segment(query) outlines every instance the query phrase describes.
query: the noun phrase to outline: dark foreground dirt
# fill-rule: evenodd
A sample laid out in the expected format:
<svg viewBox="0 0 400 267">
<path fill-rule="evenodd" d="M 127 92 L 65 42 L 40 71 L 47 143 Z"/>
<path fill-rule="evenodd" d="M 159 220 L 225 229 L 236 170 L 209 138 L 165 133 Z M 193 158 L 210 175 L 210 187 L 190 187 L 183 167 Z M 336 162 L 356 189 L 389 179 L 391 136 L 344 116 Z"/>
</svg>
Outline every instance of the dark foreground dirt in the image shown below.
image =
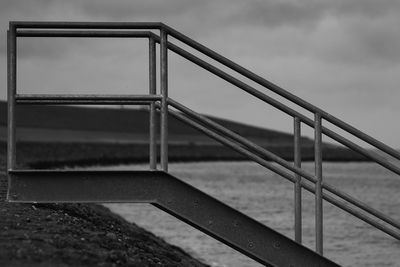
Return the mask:
<svg viewBox="0 0 400 267">
<path fill-rule="evenodd" d="M 127 222 L 112 214 L 105 208 L 95 205 L 62 205 L 52 204 L 44 205 L 10 204 L 1 201 L 0 206 L 1 217 L 0 226 L 0 266 L 205 266 L 178 248 L 170 245 L 145 230 Z"/>
<path fill-rule="evenodd" d="M 129 223 L 102 206 L 91 204 L 16 204 L 4 202 L 6 180 L 5 149 L 2 145 L 0 157 L 0 266 L 207 266 L 195 259 L 179 248 L 171 245 L 166 242 L 134 224 Z"/>
</svg>

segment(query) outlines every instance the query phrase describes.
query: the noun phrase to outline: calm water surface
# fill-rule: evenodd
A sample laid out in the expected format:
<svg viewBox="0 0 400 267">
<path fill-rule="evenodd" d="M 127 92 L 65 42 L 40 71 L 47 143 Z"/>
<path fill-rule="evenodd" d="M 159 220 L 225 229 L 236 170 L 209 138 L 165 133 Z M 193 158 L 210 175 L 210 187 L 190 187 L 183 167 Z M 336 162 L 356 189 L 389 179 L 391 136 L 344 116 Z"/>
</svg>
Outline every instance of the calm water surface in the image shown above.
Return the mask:
<svg viewBox="0 0 400 267">
<path fill-rule="evenodd" d="M 269 226 L 290 238 L 294 238 L 293 221 L 293 184 L 254 163 L 248 162 L 209 162 L 205 163 L 188 163 L 170 164 L 170 172 L 186 182 L 225 202 L 231 206 Z M 344 266 L 400 266 L 400 242 L 330 204 L 324 203 L 324 252 L 326 256 Z M 213 266 L 262 266 L 240 254 L 223 244 L 211 238 L 152 206 L 147 204 L 106 204 L 112 211 L 162 237 L 167 241 L 180 247 Z M 324 179 L 333 185 L 380 210 L 399 221 L 400 217 L 400 178 L 393 174 L 372 163 L 324 163 Z M 314 249 L 314 196 L 303 191 L 303 239 L 306 246 Z M 139 169 L 145 167 L 137 166 L 116 166 L 117 169 Z M 313 173 L 313 163 L 303 163 L 304 168 Z"/>
</svg>

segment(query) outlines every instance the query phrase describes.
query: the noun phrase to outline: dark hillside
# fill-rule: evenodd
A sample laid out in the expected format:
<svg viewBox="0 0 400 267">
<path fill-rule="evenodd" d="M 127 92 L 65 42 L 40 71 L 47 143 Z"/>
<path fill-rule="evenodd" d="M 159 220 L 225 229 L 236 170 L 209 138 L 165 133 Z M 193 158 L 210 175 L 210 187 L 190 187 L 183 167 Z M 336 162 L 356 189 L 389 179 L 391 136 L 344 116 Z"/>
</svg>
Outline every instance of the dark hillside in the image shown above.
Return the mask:
<svg viewBox="0 0 400 267">
<path fill-rule="evenodd" d="M 21 105 L 17 107 L 17 126 L 29 128 L 62 129 L 72 130 L 129 133 L 136 135 L 140 135 L 147 136 L 149 129 L 149 120 L 148 111 L 144 109 L 123 109 L 101 108 L 94 108 L 63 106 L 29 106 Z M 261 139 L 265 143 L 286 144 L 292 142 L 292 135 L 286 133 L 243 124 L 219 118 L 210 117 L 216 122 L 232 130 L 241 135 L 251 139 Z M 179 135 L 194 140 L 203 140 L 205 137 L 196 130 L 186 125 L 172 117 L 169 118 L 169 131 L 171 135 Z M 7 125 L 7 106 L 6 102 L 0 102 L 0 125 Z M 308 143 L 311 141 L 304 138 L 304 142 Z"/>
</svg>

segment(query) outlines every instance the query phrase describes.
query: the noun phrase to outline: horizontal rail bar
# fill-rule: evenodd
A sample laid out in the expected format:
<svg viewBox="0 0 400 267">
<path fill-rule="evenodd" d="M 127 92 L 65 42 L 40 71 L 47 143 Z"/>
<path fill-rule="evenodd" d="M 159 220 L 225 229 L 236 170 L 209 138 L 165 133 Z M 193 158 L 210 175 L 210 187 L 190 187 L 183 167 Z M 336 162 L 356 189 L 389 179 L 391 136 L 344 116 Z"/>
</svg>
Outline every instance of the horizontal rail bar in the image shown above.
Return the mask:
<svg viewBox="0 0 400 267">
<path fill-rule="evenodd" d="M 341 120 L 319 108 L 278 86 L 256 74 L 208 48 L 170 27 L 165 25 L 166 29 L 171 36 L 206 55 L 220 63 L 244 76 L 249 79 L 267 88 L 277 94 L 306 109 L 314 113 L 319 113 L 323 118 L 342 129 L 350 133 L 373 146 L 400 160 L 400 153 L 387 145 L 364 133 Z"/>
<path fill-rule="evenodd" d="M 30 21 L 10 21 L 10 27 L 21 28 L 51 28 L 74 29 L 160 29 L 166 26 L 163 23 L 159 22 L 73 22 L 51 21 L 44 22 Z"/>
<path fill-rule="evenodd" d="M 74 37 L 78 38 L 83 37 L 108 38 L 116 37 L 123 38 L 148 38 L 152 37 L 152 33 L 148 31 L 96 31 L 90 30 L 81 31 L 73 30 L 75 31 L 59 30 L 19 30 L 15 33 L 17 37 Z"/>
<path fill-rule="evenodd" d="M 114 100 L 118 101 L 119 100 L 133 100 L 154 101 L 158 101 L 162 99 L 162 95 L 103 95 L 81 94 L 76 95 L 60 94 L 17 94 L 16 97 L 17 100 Z"/>
<path fill-rule="evenodd" d="M 170 114 L 176 118 L 187 124 L 200 131 L 219 142 L 225 145 L 247 157 L 253 160 L 266 168 L 278 174 L 284 178 L 294 183 L 297 182 L 293 175 L 290 174 L 278 167 L 274 165 L 257 155 L 249 151 L 249 149 L 243 147 L 236 143 L 225 138 L 196 122 L 195 122 L 181 113 L 176 112 L 169 110 Z M 369 217 L 353 208 L 344 202 L 340 201 L 333 197 L 323 192 L 322 197 L 327 201 L 341 209 L 360 219 L 369 224 L 379 229 L 389 235 L 399 240 L 400 240 L 400 234 L 392 229 Z M 301 186 L 310 192 L 315 194 L 315 187 L 305 182 L 306 181 L 301 181 Z"/>
<path fill-rule="evenodd" d="M 16 102 L 17 104 L 26 105 L 134 105 L 138 106 L 143 105 L 152 105 L 150 104 L 155 102 L 151 101 L 131 100 L 77 100 L 45 100 L 41 101 L 29 100 L 20 100 Z"/>
<path fill-rule="evenodd" d="M 300 118 L 304 123 L 311 127 L 314 127 L 314 122 L 306 116 L 292 109 L 263 93 L 250 86 L 221 70 L 171 43 L 168 43 L 168 48 L 172 51 L 221 78 L 230 83 L 238 87 L 252 95 L 291 116 Z M 367 151 L 367 150 L 355 144 L 349 140 L 322 126 L 322 132 L 329 137 L 374 161 L 386 168 L 399 175 L 400 175 L 400 168 L 375 153 Z M 160 38 L 155 37 L 157 42 Z"/>
<path fill-rule="evenodd" d="M 119 95 L 37 95 L 30 95 L 20 94 L 16 96 L 16 104 L 43 105 L 71 105 L 75 104 L 96 105 L 119 105 L 123 104 L 130 105 L 148 105 L 156 101 L 161 100 L 161 96 L 157 95 L 125 95 L 127 96 Z"/>
<path fill-rule="evenodd" d="M 168 100 L 169 104 L 182 112 L 195 119 L 204 125 L 210 127 L 224 136 L 227 136 L 236 142 L 246 146 L 249 150 L 254 151 L 259 154 L 263 156 L 271 159 L 287 169 L 301 176 L 314 183 L 318 182 L 317 181 L 316 177 L 309 174 L 300 168 L 294 166 L 272 153 L 263 148 L 258 145 L 251 142 L 237 134 L 229 130 L 207 118 L 199 114 L 177 102 L 170 98 Z M 400 229 L 400 224 L 395 220 L 375 209 L 364 203 L 345 193 L 333 186 L 325 182 L 324 181 L 322 187 L 332 193 L 356 206 L 397 228 Z"/>
</svg>

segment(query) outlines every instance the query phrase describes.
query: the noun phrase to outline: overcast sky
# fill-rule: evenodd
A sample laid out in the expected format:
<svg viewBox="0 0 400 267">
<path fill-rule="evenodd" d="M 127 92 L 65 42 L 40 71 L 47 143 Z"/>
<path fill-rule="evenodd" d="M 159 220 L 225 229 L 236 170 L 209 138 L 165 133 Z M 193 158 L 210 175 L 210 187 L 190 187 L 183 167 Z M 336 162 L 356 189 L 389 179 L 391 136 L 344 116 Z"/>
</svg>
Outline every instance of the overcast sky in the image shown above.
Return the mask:
<svg viewBox="0 0 400 267">
<path fill-rule="evenodd" d="M 0 56 L 3 63 L 0 67 L 1 100 L 6 98 L 6 30 L 10 20 L 114 21 L 161 21 L 271 81 L 390 145 L 400 148 L 400 125 L 397 120 L 400 114 L 400 30 L 400 0 L 245 0 L 216 0 L 212 1 L 188 0 L 112 0 L 65 1 L 37 0 L 0 0 L 0 25 L 3 38 L 0 47 Z M 94 40 L 25 38 L 18 40 L 18 92 L 31 93 L 49 92 L 60 93 L 146 93 L 148 87 L 147 42 L 143 40 Z M 291 119 L 253 99 L 225 82 L 171 54 L 170 59 L 170 94 L 188 106 L 198 111 L 265 127 L 286 131 L 292 131 Z"/>
</svg>

